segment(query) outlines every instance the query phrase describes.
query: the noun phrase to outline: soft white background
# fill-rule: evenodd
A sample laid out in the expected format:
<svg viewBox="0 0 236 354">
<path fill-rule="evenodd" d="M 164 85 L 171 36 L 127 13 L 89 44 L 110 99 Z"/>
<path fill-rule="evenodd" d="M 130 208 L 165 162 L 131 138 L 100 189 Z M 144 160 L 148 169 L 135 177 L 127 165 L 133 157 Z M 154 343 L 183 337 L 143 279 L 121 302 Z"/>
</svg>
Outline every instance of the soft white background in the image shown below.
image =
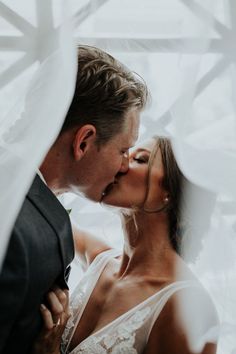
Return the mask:
<svg viewBox="0 0 236 354">
<path fill-rule="evenodd" d="M 191 266 L 213 297 L 223 326 L 218 354 L 233 353 L 236 348 L 236 303 L 235 230 L 236 190 L 235 186 L 236 174 L 235 151 L 236 145 L 235 93 L 236 89 L 235 72 L 235 50 L 236 0 L 195 0 L 126 0 L 94 1 L 5 0 L 0 3 L 0 121 L 0 160 L 1 172 L 0 179 L 1 245 L 0 260 L 3 256 L 12 224 L 35 171 L 59 130 L 73 94 L 74 80 L 76 69 L 76 53 L 74 43 L 84 43 L 98 46 L 106 50 L 142 76 L 149 86 L 152 96 L 152 104 L 143 114 L 139 140 L 145 139 L 155 133 L 170 136 L 173 142 L 177 159 L 183 171 L 190 180 L 216 193 L 217 197 L 214 208 L 210 209 L 204 197 L 195 211 L 201 231 L 202 220 L 210 219 L 210 226 L 197 262 Z M 117 215 L 105 208 L 72 195 L 62 196 L 62 201 L 67 208 L 72 208 L 71 216 L 75 222 L 106 239 L 115 247 L 122 247 L 122 234 Z M 80 274 L 74 265 L 71 280 L 71 288 L 75 286 Z"/>
</svg>

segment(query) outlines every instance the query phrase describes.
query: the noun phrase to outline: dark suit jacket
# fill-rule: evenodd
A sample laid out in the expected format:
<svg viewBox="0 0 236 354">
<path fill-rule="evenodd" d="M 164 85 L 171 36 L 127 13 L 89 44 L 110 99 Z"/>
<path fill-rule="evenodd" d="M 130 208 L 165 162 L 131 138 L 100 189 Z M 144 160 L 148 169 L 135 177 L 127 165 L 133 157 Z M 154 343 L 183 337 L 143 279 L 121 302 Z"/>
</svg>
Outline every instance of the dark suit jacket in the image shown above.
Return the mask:
<svg viewBox="0 0 236 354">
<path fill-rule="evenodd" d="M 28 354 L 32 344 L 41 327 L 42 323 L 41 316 L 39 310 L 40 304 L 44 302 L 46 293 L 56 284 L 64 288 L 67 287 L 67 278 L 69 274 L 69 265 L 74 256 L 74 250 L 70 220 L 66 211 L 54 195 L 41 180 L 39 176 L 36 176 L 21 209 L 17 219 L 12 233 L 7 252 L 0 275 L 0 354 Z"/>
</svg>

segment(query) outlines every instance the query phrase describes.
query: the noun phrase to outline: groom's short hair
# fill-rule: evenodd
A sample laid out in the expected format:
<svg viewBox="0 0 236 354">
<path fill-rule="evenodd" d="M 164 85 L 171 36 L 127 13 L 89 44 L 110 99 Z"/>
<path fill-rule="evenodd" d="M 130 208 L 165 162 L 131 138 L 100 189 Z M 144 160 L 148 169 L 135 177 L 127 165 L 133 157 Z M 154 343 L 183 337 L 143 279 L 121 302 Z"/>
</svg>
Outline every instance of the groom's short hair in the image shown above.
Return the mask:
<svg viewBox="0 0 236 354">
<path fill-rule="evenodd" d="M 142 110 L 147 102 L 148 92 L 146 85 L 139 75 L 132 72 L 121 63 L 110 55 L 98 48 L 82 45 L 78 47 L 78 69 L 75 92 L 72 102 L 64 122 L 61 132 L 67 130 L 76 126 L 80 127 L 86 124 L 91 124 L 95 126 L 97 131 L 97 144 L 104 144 L 112 138 L 113 136 L 122 131 L 127 112 L 133 109 Z"/>
</svg>

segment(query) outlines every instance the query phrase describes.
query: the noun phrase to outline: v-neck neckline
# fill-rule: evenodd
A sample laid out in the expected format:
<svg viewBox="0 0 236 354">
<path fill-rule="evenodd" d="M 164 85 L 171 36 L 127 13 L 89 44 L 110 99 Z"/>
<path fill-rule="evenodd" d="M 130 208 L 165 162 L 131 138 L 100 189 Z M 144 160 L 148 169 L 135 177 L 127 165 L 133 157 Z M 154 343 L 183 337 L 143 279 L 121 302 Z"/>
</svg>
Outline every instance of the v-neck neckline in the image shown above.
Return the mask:
<svg viewBox="0 0 236 354">
<path fill-rule="evenodd" d="M 111 321 L 99 329 L 89 334 L 89 336 L 84 339 L 79 343 L 72 349 L 71 354 L 77 348 L 83 344 L 92 337 L 96 337 L 97 336 L 111 326 L 120 321 L 122 321 L 125 316 L 129 316 L 132 311 L 135 313 L 141 307 L 145 306 L 145 304 L 149 302 L 157 296 L 162 295 L 166 291 L 177 285 L 181 286 L 181 289 L 186 283 L 186 287 L 190 283 L 194 282 L 191 280 L 181 280 L 169 284 L 156 292 L 155 293 L 131 308 L 127 311 Z M 79 320 L 77 320 L 74 326 L 74 329 L 72 333 L 71 338 L 72 339 L 81 318 L 85 310 L 92 293 L 94 290 L 101 275 L 111 258 L 114 257 L 114 258 L 120 255 L 116 250 L 112 249 L 105 251 L 109 255 L 111 252 L 110 257 L 107 257 L 106 261 L 101 268 L 96 281 L 90 292 L 89 297 L 88 295 L 85 302 L 83 305 L 83 309 L 81 309 L 82 312 Z M 72 340 L 70 340 L 67 347 L 68 348 Z M 91 265 L 95 265 L 95 260 Z M 102 253 L 98 255 L 99 257 Z"/>
</svg>

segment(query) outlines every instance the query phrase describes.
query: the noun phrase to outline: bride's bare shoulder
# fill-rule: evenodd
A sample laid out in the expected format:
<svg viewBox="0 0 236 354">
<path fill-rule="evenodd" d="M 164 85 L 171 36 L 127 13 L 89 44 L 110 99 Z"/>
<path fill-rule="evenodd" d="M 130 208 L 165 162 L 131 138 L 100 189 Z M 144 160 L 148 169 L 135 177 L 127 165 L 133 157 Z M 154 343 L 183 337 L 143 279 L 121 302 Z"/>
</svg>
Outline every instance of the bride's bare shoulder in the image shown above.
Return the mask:
<svg viewBox="0 0 236 354">
<path fill-rule="evenodd" d="M 210 337 L 207 337 L 218 324 L 218 318 L 212 301 L 206 290 L 199 284 L 196 286 L 186 288 L 176 291 L 174 295 L 172 295 L 165 305 L 153 326 L 149 337 L 147 345 L 143 354 L 165 353 L 178 354 L 191 354 L 195 353 L 202 354 L 216 354 L 216 343 L 210 343 Z"/>
</svg>

